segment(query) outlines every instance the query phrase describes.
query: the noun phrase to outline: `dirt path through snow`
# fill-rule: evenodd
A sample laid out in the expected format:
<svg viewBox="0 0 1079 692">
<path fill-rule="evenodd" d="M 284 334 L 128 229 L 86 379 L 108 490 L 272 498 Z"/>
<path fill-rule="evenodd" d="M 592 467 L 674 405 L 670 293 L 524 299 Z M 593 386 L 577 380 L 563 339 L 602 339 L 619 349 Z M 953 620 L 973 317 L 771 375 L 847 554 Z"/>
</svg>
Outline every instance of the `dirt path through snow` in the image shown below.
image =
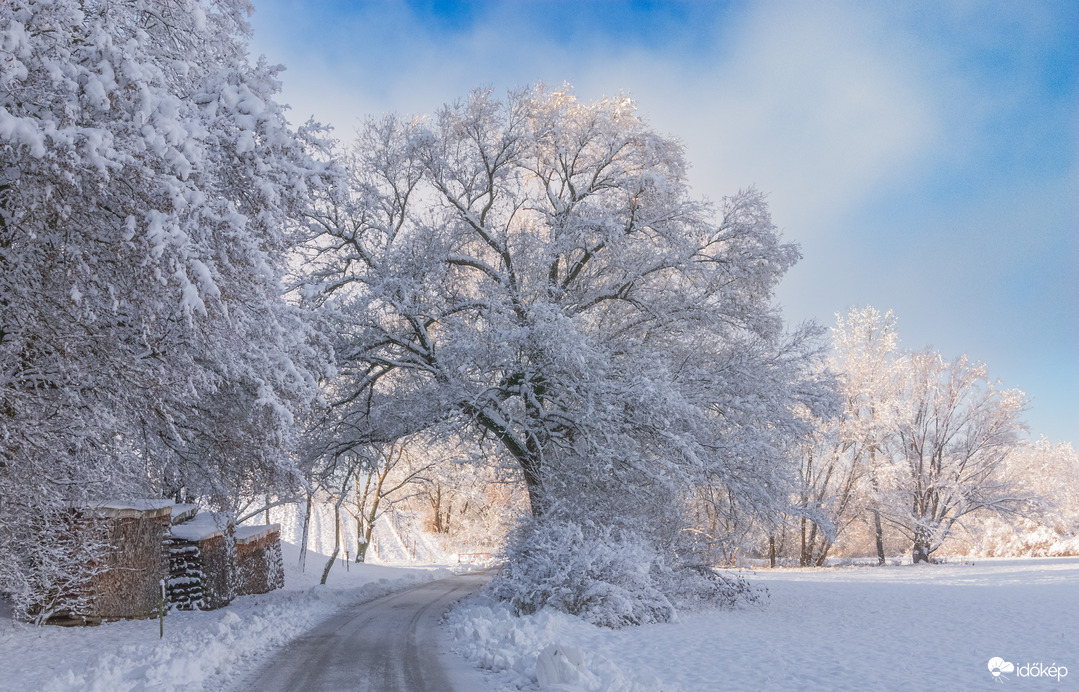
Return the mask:
<svg viewBox="0 0 1079 692">
<path fill-rule="evenodd" d="M 439 637 L 438 624 L 441 616 L 451 604 L 476 590 L 489 579 L 490 574 L 474 573 L 433 581 L 350 608 L 324 622 L 276 653 L 268 663 L 253 674 L 241 688 L 259 692 L 364 690 L 392 692 L 450 691 L 467 692 L 485 689 L 485 682 L 479 673 L 469 668 L 448 651 L 444 636 Z"/>
</svg>

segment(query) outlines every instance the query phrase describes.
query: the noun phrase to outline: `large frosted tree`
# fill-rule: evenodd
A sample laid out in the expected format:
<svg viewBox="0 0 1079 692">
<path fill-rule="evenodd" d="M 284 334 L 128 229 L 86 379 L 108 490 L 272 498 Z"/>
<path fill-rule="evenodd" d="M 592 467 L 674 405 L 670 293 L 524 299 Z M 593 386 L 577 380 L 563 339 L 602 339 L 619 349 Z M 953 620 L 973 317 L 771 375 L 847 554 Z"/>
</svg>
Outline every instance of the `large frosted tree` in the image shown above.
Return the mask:
<svg viewBox="0 0 1079 692">
<path fill-rule="evenodd" d="M 986 366 L 961 357 L 948 362 L 934 350 L 898 351 L 894 315 L 868 307 L 850 310 L 833 331 L 835 354 L 828 364 L 838 374 L 843 405 L 842 415 L 830 423 L 822 422 L 815 438 L 803 451 L 801 503 L 820 512 L 827 521 L 809 528 L 803 519 L 802 564 L 822 564 L 833 541 L 825 528 L 842 532 L 858 515 L 868 515 L 874 528 L 878 562 L 884 563 L 883 527 L 886 523 L 910 540 L 914 562 L 928 561 L 957 525 L 973 516 L 1012 515 L 1029 509 L 1034 494 L 1021 488 L 1011 468 L 1025 428 L 1020 418 L 1027 401 L 1019 390 L 1007 390 L 989 378 Z"/>
<path fill-rule="evenodd" d="M 1024 509 L 1030 499 L 1007 473 L 1006 462 L 1017 451 L 1025 426 L 1019 418 L 1026 406 L 1026 397 L 1018 390 L 1006 390 L 989 378 L 985 364 L 970 362 L 965 355 L 948 362 L 933 350 L 907 353 L 900 364 L 898 396 L 893 403 L 893 435 L 891 441 L 895 480 L 891 490 L 883 493 L 891 498 L 891 522 L 911 539 L 913 562 L 928 561 L 959 521 L 971 513 L 1010 513 Z"/>
<path fill-rule="evenodd" d="M 787 495 L 789 472 L 781 450 L 786 438 L 805 433 L 805 424 L 791 412 L 799 403 L 818 410 L 829 398 L 807 367 L 817 354 L 813 327 L 787 334 L 771 292 L 798 255 L 796 247 L 781 240 L 761 193 L 747 189 L 713 206 L 691 196 L 682 146 L 650 130 L 626 97 L 580 102 L 570 89 L 538 88 L 500 98 L 481 90 L 427 118 L 387 117 L 369 122 L 351 151 L 348 180 L 312 219 L 313 288 L 327 315 L 337 321 L 339 378 L 332 384 L 333 411 L 319 444 L 326 455 L 435 428 L 496 442 L 519 469 L 536 516 L 571 511 L 661 534 L 678 524 L 679 502 L 699 485 L 723 486 L 751 508 L 766 511 Z"/>
<path fill-rule="evenodd" d="M 274 98 L 278 86 L 272 66 L 249 63 L 246 48 L 248 3 L 243 0 L 149 0 L 126 2 L 9 0 L 0 4 L 0 486 L 0 557 L 6 589 L 18 591 L 32 519 L 89 496 L 187 492 L 224 503 L 230 495 L 297 478 L 289 453 L 297 421 L 315 397 L 321 349 L 297 310 L 282 301 L 283 261 L 292 243 L 285 229 L 298 213 L 317 169 Z"/>
</svg>

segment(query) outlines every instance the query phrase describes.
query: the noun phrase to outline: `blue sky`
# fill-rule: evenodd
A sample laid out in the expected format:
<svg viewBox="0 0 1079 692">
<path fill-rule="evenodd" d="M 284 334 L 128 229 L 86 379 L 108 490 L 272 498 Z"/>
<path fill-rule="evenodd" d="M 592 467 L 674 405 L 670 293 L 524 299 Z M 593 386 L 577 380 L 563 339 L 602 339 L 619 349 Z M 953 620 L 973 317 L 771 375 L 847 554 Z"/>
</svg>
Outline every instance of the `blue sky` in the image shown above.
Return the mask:
<svg viewBox="0 0 1079 692">
<path fill-rule="evenodd" d="M 364 115 L 428 113 L 482 85 L 502 90 L 536 83 L 572 83 L 584 99 L 626 92 L 655 129 L 683 141 L 692 164 L 691 181 L 699 194 L 716 200 L 752 184 L 768 193 L 775 221 L 800 246 L 805 259 L 788 274 L 777 295 L 789 320 L 834 324 L 834 313 L 867 304 L 896 313 L 903 348 L 935 347 L 949 357 L 964 353 L 987 363 L 991 376 L 1028 393 L 1031 435 L 1079 443 L 1079 1 L 1067 2 L 690 2 L 307 2 L 255 0 L 253 52 L 285 65 L 283 97 L 297 122 L 313 115 L 348 139 Z"/>
</svg>

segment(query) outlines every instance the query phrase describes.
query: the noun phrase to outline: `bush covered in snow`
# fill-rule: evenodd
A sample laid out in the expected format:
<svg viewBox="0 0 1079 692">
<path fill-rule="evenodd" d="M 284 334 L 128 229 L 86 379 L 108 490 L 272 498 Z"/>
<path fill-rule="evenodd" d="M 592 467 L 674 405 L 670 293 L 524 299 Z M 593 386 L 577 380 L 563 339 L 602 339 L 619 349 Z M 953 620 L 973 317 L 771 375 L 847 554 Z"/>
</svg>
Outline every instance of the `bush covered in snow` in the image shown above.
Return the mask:
<svg viewBox="0 0 1079 692">
<path fill-rule="evenodd" d="M 578 616 L 595 625 L 612 628 L 675 620 L 679 607 L 703 604 L 731 606 L 740 601 L 758 602 L 765 593 L 736 576 L 724 576 L 705 566 L 671 566 L 647 538 L 631 530 L 599 525 L 590 520 L 578 521 L 557 517 L 541 517 L 521 527 L 506 554 L 506 565 L 488 588 L 493 596 L 508 602 L 517 615 L 531 614 L 547 607 Z"/>
<path fill-rule="evenodd" d="M 509 602 L 517 614 L 532 614 L 544 607 L 550 607 L 575 615 L 600 626 L 615 627 L 671 620 L 675 613 L 674 605 L 655 585 L 652 572 L 658 568 L 658 556 L 639 536 L 629 532 L 614 533 L 610 527 L 582 526 L 568 520 L 541 519 L 523 526 L 507 555 L 507 565 L 491 585 L 494 596 Z"/>
<path fill-rule="evenodd" d="M 987 517 L 975 525 L 966 527 L 945 545 L 944 554 L 989 557 L 1062 557 L 1079 555 L 1079 535 L 1069 532 L 1059 525 L 1049 526 L 1029 518 L 1020 518 L 1010 521 L 997 517 Z"/>
</svg>

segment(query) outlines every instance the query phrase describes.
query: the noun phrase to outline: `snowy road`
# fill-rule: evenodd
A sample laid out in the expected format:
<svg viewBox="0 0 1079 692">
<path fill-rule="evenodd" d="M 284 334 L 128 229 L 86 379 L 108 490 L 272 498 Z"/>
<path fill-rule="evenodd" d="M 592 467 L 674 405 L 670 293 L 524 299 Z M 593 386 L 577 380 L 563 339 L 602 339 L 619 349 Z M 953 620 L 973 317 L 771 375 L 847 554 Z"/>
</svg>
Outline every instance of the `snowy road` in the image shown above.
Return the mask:
<svg viewBox="0 0 1079 692">
<path fill-rule="evenodd" d="M 478 573 L 452 577 L 424 584 L 348 609 L 319 625 L 276 654 L 268 664 L 254 674 L 245 688 L 259 692 L 364 690 L 393 692 L 448 691 L 469 692 L 486 688 L 482 676 L 468 667 L 449 651 L 438 631 L 439 618 L 452 603 L 477 589 L 490 578 L 488 574 Z"/>
</svg>

